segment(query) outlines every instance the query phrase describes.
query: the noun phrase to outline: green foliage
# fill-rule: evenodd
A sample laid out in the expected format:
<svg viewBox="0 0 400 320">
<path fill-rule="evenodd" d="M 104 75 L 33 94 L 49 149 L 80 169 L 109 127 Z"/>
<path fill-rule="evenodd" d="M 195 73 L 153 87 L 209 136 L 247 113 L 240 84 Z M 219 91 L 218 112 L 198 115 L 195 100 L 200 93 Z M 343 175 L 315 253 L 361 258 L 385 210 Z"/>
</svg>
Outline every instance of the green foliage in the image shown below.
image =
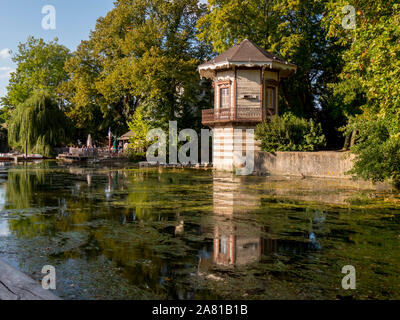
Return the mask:
<svg viewBox="0 0 400 320">
<path fill-rule="evenodd" d="M 130 138 L 128 150 L 127 150 L 126 154 L 129 159 L 133 161 L 138 161 L 145 160 L 147 148 L 154 142 L 148 140 L 146 137 L 148 133 L 152 128 L 152 122 L 149 118 L 145 116 L 143 108 L 138 108 L 129 122 L 128 120 L 128 128 L 132 131 L 134 135 Z"/>
<path fill-rule="evenodd" d="M 10 108 L 7 106 L 3 106 L 5 107 L 0 108 L 0 124 L 6 123 L 10 116 L 10 111 L 9 113 Z"/>
<path fill-rule="evenodd" d="M 356 6 L 357 14 L 356 30 L 345 30 L 340 25 L 340 13 L 343 5 L 347 4 L 345 0 L 335 1 L 331 0 L 328 4 L 330 14 L 325 17 L 324 21 L 329 36 L 336 39 L 346 49 L 343 55 L 344 67 L 339 76 L 341 81 L 331 84 L 335 99 L 342 104 L 342 108 L 346 110 L 357 107 L 360 114 L 349 118 L 349 123 L 346 128 L 346 133 L 357 132 L 358 138 L 355 145 L 352 149 L 356 156 L 355 166 L 352 172 L 363 178 L 379 181 L 390 179 L 400 187 L 400 159 L 399 155 L 400 123 L 400 6 L 397 1 L 389 0 L 384 3 L 368 0 L 358 1 Z"/>
<path fill-rule="evenodd" d="M 63 93 L 66 100 L 72 103 L 68 115 L 79 128 L 84 128 L 88 120 L 95 120 L 98 130 L 106 130 L 110 125 L 117 134 L 125 132 L 127 121 L 139 106 L 146 107 L 151 114 L 151 119 L 166 122 L 176 119 L 187 124 L 200 126 L 200 118 L 197 109 L 206 104 L 207 98 L 202 97 L 199 77 L 196 67 L 207 55 L 209 48 L 196 40 L 196 24 L 198 19 L 205 11 L 205 5 L 199 5 L 197 0 L 166 1 L 162 0 L 120 0 L 115 2 L 115 7 L 104 18 L 100 18 L 88 41 L 83 41 L 65 66 L 72 79 L 63 85 Z M 92 112 L 101 113 L 103 118 L 93 117 Z"/>
<path fill-rule="evenodd" d="M 129 148 L 125 151 L 124 155 L 129 161 L 133 162 L 137 162 L 146 161 L 146 152 L 139 151 L 128 147 Z"/>
<path fill-rule="evenodd" d="M 358 137 L 356 143 L 351 150 L 355 155 L 356 159 L 353 169 L 349 172 L 362 178 L 374 181 L 382 181 L 387 180 L 392 181 L 397 188 L 400 188 L 400 134 L 399 125 L 395 126 L 388 124 L 386 120 L 381 118 L 370 119 L 366 119 L 362 116 L 351 119 L 349 124 L 346 128 L 348 133 L 354 130 L 358 132 Z"/>
<path fill-rule="evenodd" d="M 280 83 L 280 110 L 291 112 L 301 117 L 319 119 L 323 122 L 324 131 L 329 133 L 331 145 L 337 145 L 340 141 L 340 136 L 338 139 L 337 129 L 345 124 L 345 118 L 341 106 L 332 100 L 332 89 L 326 84 L 338 81 L 337 77 L 342 67 L 341 52 L 345 49 L 337 43 L 335 38 L 326 38 L 327 31 L 322 24 L 322 18 L 326 12 L 326 0 L 252 0 L 244 1 L 232 0 L 208 0 L 208 14 L 199 19 L 200 40 L 213 45 L 215 51 L 222 52 L 246 38 L 250 39 L 265 49 L 281 56 L 298 66 L 296 74 Z"/>
<path fill-rule="evenodd" d="M 41 91 L 36 91 L 25 102 L 18 105 L 12 114 L 8 124 L 8 137 L 10 146 L 25 152 L 25 143 L 27 143 L 28 153 L 34 152 L 47 156 L 52 155 L 53 148 L 67 141 L 68 137 L 67 131 L 69 127 L 67 119 L 64 114 L 60 109 L 58 105 L 49 94 Z"/>
<path fill-rule="evenodd" d="M 301 118 L 299 118 L 290 113 L 286 113 L 281 117 L 277 116 L 273 116 L 270 121 L 266 121 L 257 126 L 255 133 L 257 139 L 261 140 L 261 146 L 263 151 L 273 152 L 278 151 L 314 151 L 318 150 L 326 145 L 326 141 L 321 128 L 320 124 L 316 124 L 312 119 L 308 120 Z"/>
<path fill-rule="evenodd" d="M 340 75 L 340 82 L 332 84 L 335 93 L 344 103 L 344 107 L 356 103 L 365 113 L 384 116 L 389 112 L 397 112 L 400 106 L 400 32 L 399 25 L 400 21 L 399 4 L 394 4 L 398 1 L 387 1 L 386 6 L 381 6 L 372 1 L 362 1 L 358 6 L 357 27 L 356 32 L 351 30 L 344 34 L 343 29 L 337 31 L 331 23 L 327 25 L 332 36 L 344 35 L 337 41 L 348 47 L 343 56 L 345 65 Z M 332 4 L 333 12 L 340 10 L 340 2 Z"/>
<path fill-rule="evenodd" d="M 64 81 L 68 80 L 68 75 L 64 68 L 65 61 L 70 57 L 69 49 L 62 45 L 58 44 L 58 39 L 47 43 L 42 39 L 37 39 L 33 37 L 29 37 L 26 43 L 19 43 L 17 52 L 12 56 L 12 61 L 17 64 L 17 68 L 15 72 L 11 73 L 11 77 L 7 89 L 7 95 L 1 101 L 1 105 L 14 109 L 17 105 L 26 101 L 31 95 L 34 90 L 43 90 L 55 96 L 57 87 Z"/>
</svg>

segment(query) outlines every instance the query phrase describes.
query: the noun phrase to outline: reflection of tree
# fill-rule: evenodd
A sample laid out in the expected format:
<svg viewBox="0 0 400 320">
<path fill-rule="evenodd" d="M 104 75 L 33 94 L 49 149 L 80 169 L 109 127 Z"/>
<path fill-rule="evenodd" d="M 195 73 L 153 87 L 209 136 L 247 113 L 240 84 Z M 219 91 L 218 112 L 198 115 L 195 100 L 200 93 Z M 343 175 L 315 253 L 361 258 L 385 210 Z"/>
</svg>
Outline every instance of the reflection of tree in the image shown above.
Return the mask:
<svg viewBox="0 0 400 320">
<path fill-rule="evenodd" d="M 19 238 L 30 238 L 51 237 L 51 241 L 44 241 L 58 260 L 79 259 L 93 256 L 105 256 L 117 266 L 122 268 L 123 277 L 136 285 L 142 285 L 152 289 L 158 295 L 162 295 L 169 289 L 173 295 L 175 285 L 168 280 L 174 276 L 173 264 L 195 264 L 195 258 L 187 254 L 187 247 L 181 239 L 171 237 L 169 233 L 165 234 L 150 224 L 154 222 L 168 220 L 159 210 L 171 201 L 164 193 L 169 191 L 179 193 L 179 188 L 165 186 L 171 182 L 171 177 L 161 177 L 160 172 L 139 172 L 134 170 L 123 175 L 116 171 L 105 171 L 101 173 L 75 170 L 71 173 L 62 172 L 60 180 L 51 180 L 51 172 L 15 170 L 10 172 L 9 181 L 7 185 L 8 209 L 18 209 L 8 222 L 10 231 Z M 110 198 L 106 201 L 105 190 L 110 186 Z M 90 185 L 87 178 L 87 174 L 91 174 Z M 58 189 L 61 184 L 63 188 Z"/>
<path fill-rule="evenodd" d="M 135 170 L 129 172 L 128 178 L 130 182 L 129 189 L 129 193 L 124 204 L 127 207 L 134 209 L 136 217 L 143 220 L 161 220 L 167 218 L 166 212 L 170 211 L 172 216 L 176 217 L 182 209 L 182 203 L 189 204 L 192 199 L 197 199 L 199 193 L 199 189 L 203 185 L 191 185 L 190 180 L 191 176 L 190 172 L 180 172 L 178 175 L 175 171 L 151 170 Z M 195 202 L 193 201 L 195 207 Z"/>
<path fill-rule="evenodd" d="M 33 199 L 35 193 L 40 185 L 45 183 L 45 175 L 43 171 L 39 170 L 30 170 L 18 169 L 16 170 L 10 170 L 8 173 L 7 191 L 6 194 L 8 201 L 7 208 L 12 209 L 21 209 L 30 208 L 33 202 L 40 201 L 40 198 Z"/>
<path fill-rule="evenodd" d="M 391 209 L 355 210 L 333 208 L 276 196 L 275 190 L 257 191 L 257 177 L 242 177 L 200 174 L 189 171 L 127 170 L 123 171 L 85 167 L 68 170 L 57 167 L 58 173 L 53 175 L 53 169 L 35 165 L 28 169 L 11 169 L 6 191 L 4 210 L 8 210 L 8 226 L 25 251 L 45 253 L 47 260 L 55 259 L 61 269 L 73 267 L 71 273 L 82 273 L 82 281 L 93 282 L 92 273 L 97 274 L 96 286 L 106 291 L 114 278 L 114 292 L 123 292 L 117 288 L 122 279 L 129 292 L 137 291 L 150 293 L 154 297 L 167 298 L 176 297 L 177 292 L 193 293 L 197 287 L 227 298 L 242 298 L 245 292 L 249 297 L 272 298 L 279 291 L 280 297 L 299 298 L 335 298 L 341 279 L 341 266 L 353 263 L 360 271 L 360 297 L 372 288 L 377 289 L 376 297 L 382 297 L 386 291 L 398 298 L 396 291 L 398 280 L 396 268 L 400 259 L 397 228 L 400 218 Z M 192 277 L 197 267 L 204 277 Z M 105 189 L 110 189 L 110 196 L 106 200 Z M 221 277 L 226 281 L 212 281 Z M 105 273 L 96 273 L 103 268 Z"/>
<path fill-rule="evenodd" d="M 84 209 L 86 197 L 75 197 L 58 192 L 57 187 L 57 181 L 53 175 L 48 163 L 45 162 L 40 164 L 26 165 L 28 167 L 21 169 L 13 169 L 8 171 L 8 181 L 6 185 L 6 190 L 7 204 L 4 209 L 10 209 L 14 211 L 9 222 L 9 226 L 11 231 L 21 237 L 33 237 L 45 234 L 54 234 L 59 231 L 66 232 L 76 228 L 76 226 L 88 220 L 87 215 Z"/>
</svg>

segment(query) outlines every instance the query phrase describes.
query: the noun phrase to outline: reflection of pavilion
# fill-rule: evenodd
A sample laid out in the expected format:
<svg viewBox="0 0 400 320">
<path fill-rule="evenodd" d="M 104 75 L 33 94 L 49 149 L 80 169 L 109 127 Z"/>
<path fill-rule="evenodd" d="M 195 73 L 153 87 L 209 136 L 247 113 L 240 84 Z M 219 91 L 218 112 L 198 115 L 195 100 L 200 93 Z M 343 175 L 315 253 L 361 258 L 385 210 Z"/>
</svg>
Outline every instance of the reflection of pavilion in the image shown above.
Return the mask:
<svg viewBox="0 0 400 320">
<path fill-rule="evenodd" d="M 216 226 L 214 231 L 213 252 L 213 262 L 218 265 L 223 265 L 227 266 L 232 265 L 245 265 L 259 260 L 261 253 L 261 237 L 256 235 L 259 233 L 259 229 L 249 230 L 244 231 L 240 226 L 234 227 L 233 222 L 231 226 L 221 225 Z M 253 231 L 253 237 L 249 231 Z"/>
<path fill-rule="evenodd" d="M 213 233 L 213 251 L 212 258 L 214 264 L 227 266 L 238 265 L 245 265 L 259 260 L 261 253 L 261 228 L 250 225 L 246 223 L 239 223 L 234 220 L 236 215 L 245 214 L 259 206 L 259 197 L 256 195 L 251 195 L 247 192 L 241 192 L 241 177 L 232 175 L 225 175 L 216 173 L 214 177 L 213 188 L 213 205 L 214 217 L 216 221 Z"/>
<path fill-rule="evenodd" d="M 299 241 L 286 239 L 266 238 L 263 234 L 272 232 L 273 225 L 257 226 L 251 216 L 251 212 L 260 207 L 261 203 L 261 197 L 255 192 L 249 192 L 248 184 L 249 180 L 244 177 L 237 176 L 230 174 L 214 173 L 213 182 L 213 228 L 211 231 L 213 235 L 213 243 L 207 254 L 202 253 L 200 262 L 199 269 L 206 272 L 213 266 L 224 266 L 228 267 L 243 266 L 259 261 L 262 255 L 270 255 L 276 253 L 287 255 L 298 255 L 303 254 L 311 250 L 319 250 L 320 246 L 318 242 L 314 241 L 315 234 L 310 235 L 310 239 L 305 238 L 305 241 Z"/>
</svg>

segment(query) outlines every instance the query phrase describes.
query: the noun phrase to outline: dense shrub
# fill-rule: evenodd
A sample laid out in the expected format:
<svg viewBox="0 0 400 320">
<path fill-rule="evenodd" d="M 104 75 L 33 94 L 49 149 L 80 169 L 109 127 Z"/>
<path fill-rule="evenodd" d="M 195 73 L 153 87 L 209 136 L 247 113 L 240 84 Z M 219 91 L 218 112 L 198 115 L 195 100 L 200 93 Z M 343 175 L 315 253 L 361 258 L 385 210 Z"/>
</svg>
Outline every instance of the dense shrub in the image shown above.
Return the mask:
<svg viewBox="0 0 400 320">
<path fill-rule="evenodd" d="M 138 150 L 128 147 L 128 148 L 125 152 L 125 156 L 127 157 L 129 161 L 136 162 L 146 161 L 146 152 L 142 152 Z"/>
<path fill-rule="evenodd" d="M 312 119 L 308 120 L 301 118 L 299 118 L 290 113 L 286 113 L 282 117 L 274 116 L 269 120 L 258 125 L 255 132 L 257 139 L 261 141 L 261 147 L 263 151 L 273 152 L 278 151 L 315 151 L 320 149 L 326 145 L 326 139 L 322 132 L 321 125 L 315 123 Z"/>
<path fill-rule="evenodd" d="M 128 149 L 126 151 L 126 155 L 130 160 L 135 162 L 142 161 L 146 160 L 146 154 L 147 148 L 153 143 L 147 139 L 147 134 L 152 128 L 151 120 L 146 116 L 144 110 L 139 107 L 135 112 L 131 119 L 127 122 L 129 129 L 133 132 L 133 136 L 130 138 L 129 143 Z"/>
<path fill-rule="evenodd" d="M 349 172 L 363 179 L 375 181 L 382 181 L 387 180 L 392 182 L 396 188 L 400 189 L 400 133 L 399 125 L 395 117 L 391 119 L 375 118 L 377 119 L 366 119 L 362 116 L 355 118 L 351 118 L 346 130 L 346 134 L 353 131 L 357 131 L 357 139 L 355 145 L 350 149 L 356 156 L 353 169 Z"/>
</svg>

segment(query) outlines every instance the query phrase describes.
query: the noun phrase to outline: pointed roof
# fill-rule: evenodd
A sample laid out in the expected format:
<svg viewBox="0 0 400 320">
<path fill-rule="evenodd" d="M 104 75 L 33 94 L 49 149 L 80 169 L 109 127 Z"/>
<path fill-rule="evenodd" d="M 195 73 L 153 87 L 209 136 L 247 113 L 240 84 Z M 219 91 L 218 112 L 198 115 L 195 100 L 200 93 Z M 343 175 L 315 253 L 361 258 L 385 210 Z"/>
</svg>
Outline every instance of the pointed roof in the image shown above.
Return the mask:
<svg viewBox="0 0 400 320">
<path fill-rule="evenodd" d="M 129 131 L 117 139 L 120 141 L 124 141 L 127 140 L 131 139 L 129 138 L 134 136 L 134 133 L 131 131 Z"/>
<path fill-rule="evenodd" d="M 218 69 L 223 69 L 230 68 L 233 66 L 267 66 L 271 69 L 285 70 L 289 72 L 282 74 L 288 76 L 296 71 L 297 66 L 288 62 L 282 58 L 267 51 L 258 46 L 250 40 L 246 39 L 239 43 L 213 59 L 200 65 L 198 68 L 201 76 L 209 78 L 212 72 Z"/>
</svg>

